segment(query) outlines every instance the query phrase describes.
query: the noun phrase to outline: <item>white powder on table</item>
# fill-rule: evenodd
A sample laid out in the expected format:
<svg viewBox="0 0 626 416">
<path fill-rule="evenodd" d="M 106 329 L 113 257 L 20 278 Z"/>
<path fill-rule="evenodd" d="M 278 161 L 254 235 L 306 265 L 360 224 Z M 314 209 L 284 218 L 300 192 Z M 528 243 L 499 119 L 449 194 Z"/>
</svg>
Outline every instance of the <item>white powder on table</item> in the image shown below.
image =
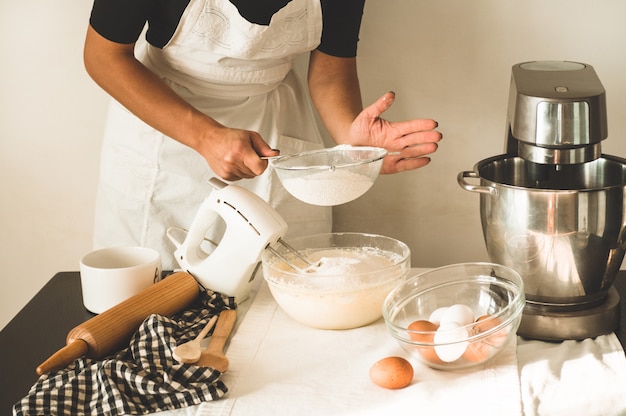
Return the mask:
<svg viewBox="0 0 626 416">
<path fill-rule="evenodd" d="M 344 170 L 335 170 L 329 169 L 298 177 L 286 178 L 282 180 L 283 186 L 295 197 L 302 201 L 313 205 L 330 206 L 339 205 L 354 200 L 366 192 L 373 185 L 373 179 L 367 176 Z"/>
</svg>

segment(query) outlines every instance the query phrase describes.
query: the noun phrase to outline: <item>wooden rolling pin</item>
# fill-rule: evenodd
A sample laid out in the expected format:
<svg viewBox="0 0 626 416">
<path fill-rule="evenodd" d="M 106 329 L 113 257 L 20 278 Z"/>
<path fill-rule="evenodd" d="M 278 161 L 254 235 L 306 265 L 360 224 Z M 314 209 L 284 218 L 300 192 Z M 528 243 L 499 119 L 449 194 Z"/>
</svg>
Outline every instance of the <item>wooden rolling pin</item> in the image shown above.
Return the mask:
<svg viewBox="0 0 626 416">
<path fill-rule="evenodd" d="M 95 359 L 100 359 L 122 348 L 130 339 L 133 334 L 147 317 L 152 314 L 158 314 L 169 316 L 181 311 L 197 299 L 199 292 L 199 285 L 191 275 L 185 272 L 178 272 L 170 275 L 134 296 L 75 327 L 67 334 L 66 345 L 37 367 L 36 372 L 41 375 L 66 366 L 78 358 L 86 356 Z"/>
</svg>

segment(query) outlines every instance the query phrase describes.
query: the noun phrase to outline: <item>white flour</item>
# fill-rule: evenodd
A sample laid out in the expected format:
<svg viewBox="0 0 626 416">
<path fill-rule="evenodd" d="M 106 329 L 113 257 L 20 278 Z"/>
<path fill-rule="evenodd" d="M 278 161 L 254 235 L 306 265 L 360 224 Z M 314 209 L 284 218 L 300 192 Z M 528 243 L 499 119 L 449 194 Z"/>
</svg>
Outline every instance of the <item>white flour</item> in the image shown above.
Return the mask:
<svg viewBox="0 0 626 416">
<path fill-rule="evenodd" d="M 319 250 L 308 254 L 308 260 L 313 264 L 319 263 L 318 267 L 312 268 L 308 274 L 315 276 L 341 276 L 348 277 L 383 269 L 394 264 L 393 256 L 381 250 L 366 247 L 364 248 L 343 248 Z"/>
<path fill-rule="evenodd" d="M 304 202 L 315 205 L 328 206 L 339 205 L 354 200 L 366 192 L 372 186 L 373 181 L 370 177 L 349 171 L 343 170 L 333 170 L 330 169 L 299 177 L 287 178 L 282 180 L 283 186 L 294 196 Z"/>
</svg>

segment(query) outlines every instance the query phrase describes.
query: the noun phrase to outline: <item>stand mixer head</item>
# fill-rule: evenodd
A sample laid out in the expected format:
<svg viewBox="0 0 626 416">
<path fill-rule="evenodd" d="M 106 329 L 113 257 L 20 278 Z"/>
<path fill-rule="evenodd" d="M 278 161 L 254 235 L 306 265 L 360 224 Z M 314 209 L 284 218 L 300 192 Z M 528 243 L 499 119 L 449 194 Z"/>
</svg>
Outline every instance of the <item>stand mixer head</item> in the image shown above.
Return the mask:
<svg viewBox="0 0 626 416">
<path fill-rule="evenodd" d="M 575 164 L 589 162 L 601 156 L 601 141 L 608 136 L 607 127 L 605 91 L 592 66 L 575 62 L 545 61 L 535 61 L 513 65 L 508 110 L 506 146 L 505 153 L 518 156 L 530 162 L 549 165 Z"/>
<path fill-rule="evenodd" d="M 287 231 L 287 225 L 283 218 L 265 201 L 253 193 L 241 187 L 227 184 L 216 178 L 210 178 L 209 183 L 215 188 L 200 206 L 183 242 L 176 238 L 175 231 L 181 229 L 173 227 L 168 230 L 167 235 L 176 247 L 174 255 L 181 268 L 194 276 L 205 287 L 225 295 L 234 296 L 239 303 L 247 298 L 260 265 L 261 254 L 268 246 L 280 241 Z M 207 245 L 206 234 L 215 223 L 219 215 L 228 226 L 222 238 L 212 251 L 202 248 Z"/>
</svg>

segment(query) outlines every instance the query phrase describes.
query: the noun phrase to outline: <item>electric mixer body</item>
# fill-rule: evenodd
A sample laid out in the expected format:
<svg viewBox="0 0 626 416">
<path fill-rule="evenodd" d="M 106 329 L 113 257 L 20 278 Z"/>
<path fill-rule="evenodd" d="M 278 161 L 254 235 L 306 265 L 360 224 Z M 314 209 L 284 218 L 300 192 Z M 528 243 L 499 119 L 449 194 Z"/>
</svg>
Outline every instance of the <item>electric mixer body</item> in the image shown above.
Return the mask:
<svg viewBox="0 0 626 416">
<path fill-rule="evenodd" d="M 281 240 L 287 230 L 287 223 L 270 205 L 261 198 L 244 188 L 234 185 L 229 185 L 215 178 L 210 178 L 209 183 L 215 188 L 200 206 L 183 241 L 176 239 L 173 232 L 176 228 L 169 228 L 168 236 L 176 247 L 174 255 L 181 268 L 195 277 L 204 287 L 228 296 L 234 296 L 238 302 L 245 301 L 252 287 L 260 264 L 261 253 L 269 246 Z M 214 249 L 207 250 L 207 233 L 216 223 L 219 215 L 226 223 L 226 230 L 219 243 L 213 242 Z"/>
</svg>

